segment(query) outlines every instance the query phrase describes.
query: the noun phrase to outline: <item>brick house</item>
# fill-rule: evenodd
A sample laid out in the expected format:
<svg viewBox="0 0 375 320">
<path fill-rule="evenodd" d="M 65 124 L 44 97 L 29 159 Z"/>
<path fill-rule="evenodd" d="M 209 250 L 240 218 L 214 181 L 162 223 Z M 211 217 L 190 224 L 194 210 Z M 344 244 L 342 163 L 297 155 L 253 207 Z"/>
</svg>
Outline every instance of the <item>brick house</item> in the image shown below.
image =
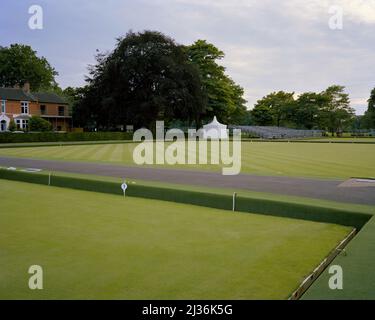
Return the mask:
<svg viewBox="0 0 375 320">
<path fill-rule="evenodd" d="M 17 127 L 17 130 L 22 130 L 27 129 L 29 119 L 33 116 L 39 116 L 51 123 L 54 131 L 70 131 L 71 127 L 71 117 L 69 113 L 68 103 L 58 95 L 53 93 L 38 93 L 30 92 L 28 83 L 22 88 L 0 88 L 0 132 L 8 131 L 10 121 L 13 119 Z"/>
</svg>

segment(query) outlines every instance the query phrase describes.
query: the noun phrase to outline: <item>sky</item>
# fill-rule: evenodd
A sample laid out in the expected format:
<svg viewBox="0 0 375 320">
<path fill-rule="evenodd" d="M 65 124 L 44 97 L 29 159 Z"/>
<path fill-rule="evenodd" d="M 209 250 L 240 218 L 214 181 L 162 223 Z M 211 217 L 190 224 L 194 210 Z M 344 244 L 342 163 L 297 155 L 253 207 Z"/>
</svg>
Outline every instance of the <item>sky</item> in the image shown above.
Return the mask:
<svg viewBox="0 0 375 320">
<path fill-rule="evenodd" d="M 375 87 L 375 0 L 167 0 L 109 0 L 105 1 L 93 0 L 0 0 L 0 46 L 8 46 L 13 43 L 30 44 L 39 56 L 44 56 L 59 73 L 57 81 L 61 87 L 84 85 L 88 64 L 94 64 L 96 51 L 109 52 L 113 50 L 118 37 L 123 36 L 129 31 L 157 30 L 169 35 L 179 43 L 187 45 L 199 39 L 205 39 L 225 51 L 225 57 L 221 62 L 230 77 L 245 89 L 245 96 L 249 110 L 261 98 L 271 92 L 282 90 L 298 94 L 311 91 L 319 92 L 333 84 L 343 85 L 350 96 L 352 106 L 358 114 L 364 114 L 371 89 Z M 29 24 L 30 15 L 29 8 L 33 5 L 39 5 L 43 10 L 43 29 L 30 29 Z"/>
</svg>

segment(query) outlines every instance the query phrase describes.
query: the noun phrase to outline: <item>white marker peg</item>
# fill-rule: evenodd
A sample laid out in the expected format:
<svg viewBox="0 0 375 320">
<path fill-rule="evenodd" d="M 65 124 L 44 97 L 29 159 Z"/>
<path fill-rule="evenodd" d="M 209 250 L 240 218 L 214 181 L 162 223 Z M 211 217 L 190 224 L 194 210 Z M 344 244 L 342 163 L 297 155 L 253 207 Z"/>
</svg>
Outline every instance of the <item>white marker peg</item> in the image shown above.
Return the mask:
<svg viewBox="0 0 375 320">
<path fill-rule="evenodd" d="M 121 185 L 121 187 L 123 191 L 124 196 L 124 198 L 126 194 L 126 190 L 128 186 L 127 185 L 125 180 Z"/>
</svg>

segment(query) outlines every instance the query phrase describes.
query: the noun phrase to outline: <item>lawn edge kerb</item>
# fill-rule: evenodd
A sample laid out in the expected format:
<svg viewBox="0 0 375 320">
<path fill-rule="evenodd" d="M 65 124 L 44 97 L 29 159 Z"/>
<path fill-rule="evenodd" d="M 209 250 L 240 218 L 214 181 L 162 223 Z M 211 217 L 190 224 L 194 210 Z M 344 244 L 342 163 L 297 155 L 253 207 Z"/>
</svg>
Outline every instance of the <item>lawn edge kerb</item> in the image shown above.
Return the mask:
<svg viewBox="0 0 375 320">
<path fill-rule="evenodd" d="M 367 223 L 373 215 L 366 213 L 314 205 L 289 202 L 271 199 L 259 199 L 255 197 L 245 196 L 237 196 L 235 212 L 252 213 L 319 222 L 336 224 L 346 226 L 353 227 L 359 230 Z M 232 194 L 217 194 L 210 192 L 203 192 L 197 191 L 176 189 L 160 186 L 153 186 L 138 184 L 130 184 L 126 192 L 126 196 L 168 201 L 173 202 L 227 210 L 232 210 L 233 202 L 233 198 Z M 119 195 L 123 195 L 123 192 L 118 182 L 94 180 L 77 177 L 57 176 L 53 176 L 49 181 L 49 176 L 41 173 L 20 171 L 4 169 L 0 169 L 0 178 L 5 179 L 74 189 L 98 192 Z"/>
<path fill-rule="evenodd" d="M 354 238 L 358 231 L 354 228 L 329 254 L 314 270 L 310 273 L 288 299 L 289 300 L 299 300 L 307 291 L 325 270 L 345 248 L 348 243 Z"/>
</svg>

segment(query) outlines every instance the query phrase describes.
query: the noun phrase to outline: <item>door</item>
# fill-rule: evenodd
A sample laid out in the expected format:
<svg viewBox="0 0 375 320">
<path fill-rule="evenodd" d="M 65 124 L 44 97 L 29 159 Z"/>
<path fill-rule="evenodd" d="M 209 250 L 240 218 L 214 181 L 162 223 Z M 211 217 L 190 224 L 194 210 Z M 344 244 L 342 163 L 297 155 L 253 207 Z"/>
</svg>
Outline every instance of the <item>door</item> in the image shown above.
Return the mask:
<svg viewBox="0 0 375 320">
<path fill-rule="evenodd" d="M 3 119 L 0 123 L 0 131 L 6 131 L 6 121 L 4 120 Z"/>
</svg>

